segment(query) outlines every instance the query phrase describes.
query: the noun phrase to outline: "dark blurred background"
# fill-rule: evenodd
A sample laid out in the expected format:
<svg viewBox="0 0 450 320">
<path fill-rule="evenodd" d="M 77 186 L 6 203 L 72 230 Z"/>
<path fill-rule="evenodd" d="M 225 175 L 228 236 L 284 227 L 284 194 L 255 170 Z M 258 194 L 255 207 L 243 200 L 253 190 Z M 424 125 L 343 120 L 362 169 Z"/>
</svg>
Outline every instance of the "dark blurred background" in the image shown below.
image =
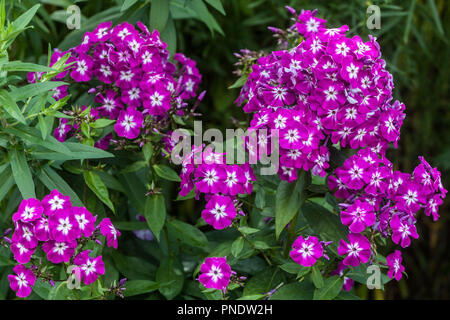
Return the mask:
<svg viewBox="0 0 450 320">
<path fill-rule="evenodd" d="M 304 1 L 260 0 L 222 0 L 226 15 L 209 7 L 211 14 L 223 31 L 223 35 L 216 30 L 212 32 L 205 25 L 205 19 L 192 18 L 187 15 L 173 16 L 176 33 L 176 49 L 195 59 L 203 76 L 203 88 L 208 92 L 199 109 L 203 114 L 202 120 L 210 127 L 226 128 L 232 126 L 233 118 L 246 119 L 244 114 L 233 102 L 239 93 L 237 89 L 227 89 L 237 78 L 232 74 L 236 60 L 232 53 L 244 48 L 255 50 L 272 50 L 277 43 L 266 26 L 284 28 L 291 25 L 290 17 L 283 6 L 288 5 L 298 10 L 319 8 L 319 16 L 328 20 L 328 27 L 336 27 L 347 23 L 351 34 L 358 34 L 366 40 L 369 33 L 377 37 L 389 70 L 393 74 L 395 86 L 394 98 L 405 102 L 407 116 L 403 125 L 399 148 L 388 152 L 397 169 L 410 173 L 418 163 L 418 156 L 422 155 L 442 172 L 444 185 L 449 190 L 450 166 L 450 118 L 448 78 L 449 72 L 449 0 L 399 0 L 395 1 L 329 0 Z M 360 296 L 373 299 L 448 299 L 450 278 L 449 251 L 449 202 L 447 198 L 440 210 L 441 219 L 435 222 L 422 214 L 419 218 L 418 231 L 421 237 L 408 248 L 403 251 L 409 279 L 389 283 L 386 291 L 369 291 L 362 286 L 356 290 Z M 44 4 L 33 21 L 35 28 L 26 32 L 14 49 L 14 59 L 46 63 L 47 42 L 57 48 L 70 32 L 64 25 L 64 9 L 73 2 L 66 0 L 40 0 Z M 133 6 L 124 13 L 113 9 L 122 7 L 124 0 L 110 1 L 77 1 L 83 15 L 82 26 L 88 28 L 88 22 L 94 22 L 92 29 L 102 20 L 149 22 L 149 1 L 133 1 Z M 381 12 L 381 29 L 369 30 L 366 25 L 368 5 L 379 5 Z M 8 1 L 12 9 L 9 14 L 18 15 L 37 1 Z M 187 6 L 191 0 L 170 0 L 172 4 Z"/>
</svg>

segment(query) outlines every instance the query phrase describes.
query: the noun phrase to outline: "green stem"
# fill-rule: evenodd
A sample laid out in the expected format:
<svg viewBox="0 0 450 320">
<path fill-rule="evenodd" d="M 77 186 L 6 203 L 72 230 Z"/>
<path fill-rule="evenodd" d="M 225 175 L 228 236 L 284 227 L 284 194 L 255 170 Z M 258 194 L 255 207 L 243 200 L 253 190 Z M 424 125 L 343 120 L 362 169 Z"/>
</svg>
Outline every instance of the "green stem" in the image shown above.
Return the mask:
<svg viewBox="0 0 450 320">
<path fill-rule="evenodd" d="M 297 213 L 294 217 L 290 223 L 288 232 L 288 236 L 285 248 L 284 254 L 285 258 L 288 258 L 290 249 L 295 237 L 296 233 L 296 228 L 298 217 L 300 212 L 297 212 Z"/>
</svg>

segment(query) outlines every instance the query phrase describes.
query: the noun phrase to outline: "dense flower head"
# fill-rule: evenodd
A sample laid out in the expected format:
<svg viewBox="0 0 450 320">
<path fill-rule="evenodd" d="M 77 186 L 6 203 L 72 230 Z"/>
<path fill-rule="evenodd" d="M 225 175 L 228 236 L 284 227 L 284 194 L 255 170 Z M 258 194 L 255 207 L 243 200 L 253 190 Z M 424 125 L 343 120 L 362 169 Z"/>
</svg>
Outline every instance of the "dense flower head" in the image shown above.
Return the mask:
<svg viewBox="0 0 450 320">
<path fill-rule="evenodd" d="M 381 232 L 383 237 L 391 237 L 393 242 L 407 248 L 411 243 L 411 238 L 417 239 L 419 236 L 416 229 L 416 215 L 423 208 L 427 216 L 432 215 L 434 221 L 439 218 L 438 207 L 442 204 L 447 192 L 443 187 L 440 177 L 440 173 L 436 168 L 432 168 L 423 157 L 419 157 L 421 163 L 414 169 L 413 174 L 404 173 L 393 169 L 392 163 L 383 156 L 375 153 L 371 150 L 366 148 L 359 151 L 354 155 L 345 160 L 342 166 L 337 168 L 328 178 L 329 189 L 334 190 L 335 197 L 345 200 L 341 205 L 341 220 L 343 224 L 349 226 L 350 232 L 359 233 L 369 228 Z"/>
<path fill-rule="evenodd" d="M 326 20 L 315 17 L 316 13 L 305 9 L 298 17 L 295 27 L 303 38 L 300 44 L 291 49 L 275 51 L 259 58 L 253 66 L 246 82 L 236 102 L 244 105 L 244 111 L 254 113 L 250 128 L 277 129 L 280 149 L 280 177 L 291 182 L 297 178 L 296 169 L 311 170 L 314 175 L 325 176 L 330 154 L 327 146 L 327 142 L 354 149 L 366 147 L 383 154 L 391 141 L 396 146 L 404 116 L 404 105 L 398 101 L 392 102 L 393 77 L 385 68 L 386 64 L 381 55 L 376 39 L 372 37 L 366 43 L 358 36 L 351 37 L 346 36 L 347 26 L 331 29 L 325 27 Z"/>
<path fill-rule="evenodd" d="M 216 229 L 223 229 L 230 226 L 237 213 L 237 201 L 236 196 L 240 194 L 251 194 L 253 187 L 252 182 L 257 180 L 250 164 L 227 164 L 225 154 L 215 153 L 210 149 L 202 150 L 203 146 L 198 148 L 194 147 L 191 153 L 185 156 L 182 162 L 182 167 L 180 175 L 181 183 L 179 195 L 184 196 L 188 195 L 191 190 L 195 189 L 197 200 L 202 192 L 207 202 L 205 209 L 202 212 L 202 216 L 205 221 Z"/>
<path fill-rule="evenodd" d="M 300 235 L 294 242 L 292 246 L 293 249 L 290 251 L 290 255 L 293 260 L 297 263 L 303 266 L 308 267 L 314 265 L 319 258 L 323 256 L 323 247 L 318 238 L 314 236 L 309 236 L 305 239 Z"/>
<path fill-rule="evenodd" d="M 32 263 L 31 267 L 36 268 L 36 262 L 41 266 L 42 260 L 38 249 L 42 249 L 47 261 L 54 264 L 68 263 L 74 259 L 74 263 L 81 268 L 81 272 L 85 285 L 94 282 L 98 276 L 104 274 L 104 266 L 101 256 L 94 258 L 89 257 L 89 251 L 78 252 L 88 240 L 99 244 L 101 233 L 106 239 L 107 245 L 117 248 L 117 239 L 121 234 L 115 228 L 108 217 L 104 219 L 96 226 L 97 215 L 95 216 L 84 207 L 72 206 L 70 197 L 62 194 L 57 190 L 53 190 L 41 200 L 33 198 L 25 199 L 21 202 L 17 211 L 13 214 L 14 230 L 12 235 L 10 248 L 13 255 L 18 264 L 14 269 L 15 275 L 9 275 L 11 287 L 19 297 L 29 296 L 36 277 L 32 270 L 25 268 L 25 264 Z"/>
<path fill-rule="evenodd" d="M 198 279 L 205 287 L 211 289 L 215 289 L 225 291 L 229 283 L 232 272 L 231 268 L 227 262 L 226 257 L 207 257 L 199 269 L 201 273 Z"/>
<path fill-rule="evenodd" d="M 119 137 L 124 137 L 128 139 L 135 139 L 141 134 L 152 134 L 152 123 L 168 119 L 172 108 L 174 114 L 180 115 L 184 113 L 183 109 L 187 104 L 185 100 L 196 97 L 196 92 L 201 81 L 201 77 L 195 61 L 180 53 L 176 53 L 173 58 L 173 62 L 169 62 L 170 54 L 167 48 L 167 44 L 161 41 L 159 32 L 154 29 L 151 33 L 144 24 L 138 22 L 137 27 L 127 22 L 114 26 L 109 22 L 102 22 L 93 31 L 85 33 L 82 41 L 79 45 L 66 51 L 56 49 L 51 57 L 50 67 L 66 54 L 71 53 L 66 63 L 66 71 L 58 75 L 54 80 L 64 80 L 87 83 L 94 82 L 96 86 L 87 92 L 95 95 L 92 110 L 102 117 L 117 120 L 115 131 Z M 60 123 L 54 132 L 54 136 L 61 141 L 81 130 L 69 119 L 60 119 Z M 67 85 L 56 88 L 53 96 L 55 100 L 59 100 L 68 95 Z M 42 74 L 29 73 L 28 78 L 29 82 L 36 82 Z"/>
</svg>

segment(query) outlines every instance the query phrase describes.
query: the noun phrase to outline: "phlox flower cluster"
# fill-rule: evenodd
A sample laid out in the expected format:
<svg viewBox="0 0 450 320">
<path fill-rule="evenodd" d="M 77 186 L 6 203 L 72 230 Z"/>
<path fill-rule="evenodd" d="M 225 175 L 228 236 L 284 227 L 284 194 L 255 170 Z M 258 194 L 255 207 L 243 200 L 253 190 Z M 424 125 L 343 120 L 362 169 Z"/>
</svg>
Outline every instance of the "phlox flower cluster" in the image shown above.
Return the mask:
<svg viewBox="0 0 450 320">
<path fill-rule="evenodd" d="M 345 256 L 343 264 L 353 266 L 368 262 L 371 256 L 371 245 L 369 241 L 362 233 L 366 231 L 379 232 L 384 238 L 391 238 L 394 243 L 406 249 L 411 243 L 411 238 L 417 239 L 419 237 L 415 225 L 417 221 L 416 215 L 423 208 L 426 216 L 431 216 L 435 222 L 439 217 L 438 207 L 442 204 L 447 192 L 442 185 L 440 172 L 431 166 L 423 157 L 419 157 L 420 163 L 411 174 L 395 171 L 392 164 L 385 156 L 374 153 L 371 149 L 365 148 L 350 157 L 328 177 L 328 184 L 336 197 L 345 200 L 340 205 L 342 209 L 340 214 L 341 222 L 349 228 L 348 242 L 341 240 L 338 253 Z M 397 281 L 401 278 L 400 264 L 401 260 L 401 253 L 398 249 L 388 260 L 388 265 L 397 267 L 394 272 Z"/>
<path fill-rule="evenodd" d="M 257 180 L 250 164 L 227 164 L 225 158 L 224 154 L 214 153 L 209 149 L 205 151 L 194 149 L 183 161 L 180 175 L 181 181 L 181 189 L 179 193 L 180 196 L 186 196 L 194 187 L 197 200 L 202 192 L 207 202 L 205 209 L 202 212 L 202 216 L 205 221 L 216 229 L 223 229 L 230 226 L 237 213 L 238 204 L 236 198 L 237 194 L 251 194 L 253 187 L 252 182 Z"/>
<path fill-rule="evenodd" d="M 194 61 L 177 52 L 173 58 L 174 62 L 169 61 L 170 55 L 166 43 L 162 42 L 157 30 L 150 32 L 146 26 L 140 22 L 137 23 L 137 29 L 126 21 L 114 27 L 111 22 L 102 22 L 93 31 L 85 33 L 81 44 L 66 51 L 56 50 L 51 58 L 51 66 L 67 52 L 71 54 L 66 64 L 72 63 L 65 72 L 57 76 L 54 80 L 60 80 L 69 77 L 69 81 L 87 83 L 94 82 L 96 86 L 91 88 L 88 92 L 95 95 L 95 104 L 91 106 L 91 112 L 100 117 L 116 120 L 114 128 L 116 134 L 127 139 L 136 139 L 141 133 L 149 135 L 155 131 L 154 123 L 162 123 L 168 119 L 170 113 L 180 115 L 184 114 L 187 104 L 185 100 L 195 97 L 198 86 L 201 81 L 201 76 Z M 77 132 L 78 128 L 73 122 L 62 118 L 59 125 L 54 132 L 55 137 L 62 141 L 66 139 L 68 134 Z M 54 98 L 58 100 L 67 95 L 68 86 L 62 86 L 55 89 Z M 109 144 L 111 135 L 104 140 L 97 142 L 97 147 L 106 148 Z M 33 83 L 36 79 L 36 74 L 32 73 L 28 78 Z"/>
<path fill-rule="evenodd" d="M 290 29 L 296 28 L 299 34 L 303 37 L 301 43 L 291 49 L 275 51 L 256 60 L 236 102 L 242 106 L 245 112 L 254 113 L 249 129 L 278 129 L 280 163 L 279 174 L 282 179 L 292 181 L 297 178 L 297 169 L 311 170 L 314 175 L 325 176 L 330 154 L 328 147 L 329 142 L 354 149 L 368 147 L 379 153 L 384 153 L 390 142 L 397 144 L 402 123 L 405 116 L 403 104 L 397 101 L 392 103 L 392 92 L 393 86 L 392 75 L 385 69 L 386 63 L 381 57 L 379 46 L 374 37 L 365 42 L 358 36 L 346 37 L 347 25 L 332 29 L 324 27 L 326 20 L 317 18 L 314 11 L 304 10 L 297 17 L 297 21 Z M 263 139 L 260 143 L 264 145 L 268 142 Z M 269 136 L 269 140 L 275 137 Z"/>
<path fill-rule="evenodd" d="M 90 257 L 91 250 L 82 250 L 89 239 L 100 245 L 99 235 L 103 235 L 106 239 L 107 246 L 117 248 L 120 233 L 111 222 L 109 218 L 105 218 L 96 226 L 97 216 L 93 216 L 85 207 L 72 206 L 69 196 L 64 196 L 58 190 L 53 190 L 41 200 L 31 198 L 23 200 L 19 206 L 17 212 L 13 214 L 14 230 L 10 247 L 15 259 L 19 264 L 14 269 L 15 275 L 9 275 L 10 287 L 21 297 L 26 297 L 31 293 L 32 287 L 36 279 L 36 275 L 33 271 L 38 269 L 33 258 L 33 254 L 37 253 L 42 249 L 48 261 L 54 264 L 67 263 L 71 262 L 80 269 L 81 280 L 87 285 L 96 281 L 99 276 L 104 274 L 105 268 L 101 255 L 96 257 Z M 31 262 L 30 270 L 24 265 Z"/>
</svg>

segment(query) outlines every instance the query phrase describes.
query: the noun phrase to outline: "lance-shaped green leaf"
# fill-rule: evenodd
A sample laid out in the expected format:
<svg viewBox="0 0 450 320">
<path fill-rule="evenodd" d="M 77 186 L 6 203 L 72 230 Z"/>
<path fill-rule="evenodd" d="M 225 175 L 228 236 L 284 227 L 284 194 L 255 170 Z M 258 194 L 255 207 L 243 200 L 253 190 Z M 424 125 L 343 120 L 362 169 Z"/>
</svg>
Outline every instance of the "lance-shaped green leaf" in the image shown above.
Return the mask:
<svg viewBox="0 0 450 320">
<path fill-rule="evenodd" d="M 338 216 L 334 214 L 325 208 L 315 203 L 309 201 L 304 204 L 302 208 L 302 212 L 307 221 L 309 225 L 316 234 L 326 237 L 325 241 L 338 241 L 346 237 L 347 232 L 345 228 L 339 220 Z"/>
<path fill-rule="evenodd" d="M 47 72 L 56 71 L 56 70 L 46 66 L 37 64 L 19 61 L 11 61 L 3 65 L 3 70 L 10 71 L 17 71 L 36 72 Z"/>
<path fill-rule="evenodd" d="M 12 25 L 14 30 L 19 30 L 25 28 L 33 18 L 40 6 L 40 4 L 35 5 L 13 21 Z"/>
<path fill-rule="evenodd" d="M 115 213 L 114 205 L 112 203 L 109 197 L 109 193 L 107 188 L 106 186 L 101 179 L 95 172 L 91 171 L 85 171 L 83 174 L 86 184 L 96 195 L 100 200 L 110 208 L 113 213 Z"/>
<path fill-rule="evenodd" d="M 183 268 L 176 258 L 172 256 L 164 258 L 159 267 L 156 274 L 156 281 L 160 283 L 160 287 L 159 290 L 162 295 L 166 297 L 166 299 L 170 300 L 176 297 L 181 291 L 183 286 L 184 280 Z"/>
<path fill-rule="evenodd" d="M 159 289 L 161 285 L 157 282 L 149 280 L 131 280 L 126 282 L 124 294 L 125 297 L 135 296 L 137 295 L 149 293 Z"/>
<path fill-rule="evenodd" d="M 150 25 L 151 29 L 156 29 L 160 31 L 161 32 L 165 28 L 169 15 L 169 1 L 165 0 L 152 0 L 151 4 L 150 21 Z"/>
<path fill-rule="evenodd" d="M 277 239 L 283 230 L 299 211 L 303 204 L 306 198 L 305 191 L 310 183 L 310 176 L 304 171 L 302 170 L 297 181 L 293 183 L 289 183 L 285 181 L 281 181 L 278 187 L 276 195 L 275 220 L 276 237 Z"/>
<path fill-rule="evenodd" d="M 27 162 L 24 150 L 19 150 L 14 148 L 9 150 L 9 154 L 12 172 L 16 183 L 22 196 L 24 199 L 36 197 L 35 192 L 35 188 L 32 175 L 29 167 Z"/>
<path fill-rule="evenodd" d="M 163 165 L 158 165 L 156 164 L 152 166 L 156 174 L 162 178 L 171 181 L 180 182 L 181 180 L 178 174 L 171 168 L 167 166 Z"/>
<path fill-rule="evenodd" d="M 314 293 L 314 300 L 330 300 L 335 298 L 340 292 L 342 288 L 344 280 L 342 277 L 338 276 L 333 276 L 324 280 L 324 285 L 320 288 L 316 289 Z"/>
<path fill-rule="evenodd" d="M 1 88 L 0 93 L 0 107 L 1 107 L 12 117 L 18 121 L 26 125 L 26 121 L 24 117 L 16 103 L 16 102 L 9 92 Z"/>
<path fill-rule="evenodd" d="M 48 81 L 46 82 L 40 82 L 27 85 L 19 88 L 15 88 L 11 91 L 11 95 L 16 101 L 20 101 L 40 94 L 51 90 L 63 85 L 67 85 L 69 83 L 57 81 Z"/>
<path fill-rule="evenodd" d="M 45 165 L 42 169 L 38 177 L 45 186 L 50 190 L 56 189 L 63 194 L 70 196 L 72 204 L 76 206 L 83 206 L 82 202 L 76 193 L 58 173 L 49 166 Z"/>
<path fill-rule="evenodd" d="M 166 210 L 164 196 L 161 194 L 154 194 L 147 197 L 145 205 L 144 215 L 151 231 L 159 241 L 161 231 L 164 225 L 166 216 Z"/>
<path fill-rule="evenodd" d="M 208 241 L 204 233 L 190 224 L 174 219 L 170 219 L 167 223 L 171 235 L 173 235 L 184 244 L 185 243 L 192 246 L 201 248 L 206 250 L 208 246 Z"/>
</svg>

